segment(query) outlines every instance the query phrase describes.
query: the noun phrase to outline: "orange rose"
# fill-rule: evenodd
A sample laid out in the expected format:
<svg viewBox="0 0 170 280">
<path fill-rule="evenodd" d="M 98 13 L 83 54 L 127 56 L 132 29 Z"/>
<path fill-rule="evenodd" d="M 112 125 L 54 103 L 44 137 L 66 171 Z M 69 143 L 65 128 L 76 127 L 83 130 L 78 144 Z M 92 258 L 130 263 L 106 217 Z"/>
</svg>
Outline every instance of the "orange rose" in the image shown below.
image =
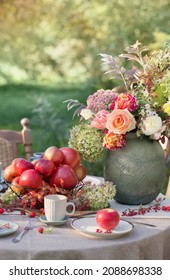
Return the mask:
<svg viewBox="0 0 170 280">
<path fill-rule="evenodd" d="M 136 125 L 136 122 L 133 115 L 126 109 L 122 110 L 120 109 L 116 109 L 111 112 L 113 113 L 108 114 L 107 117 L 106 128 L 111 132 L 117 133 L 120 134 L 125 134 L 125 133 L 134 129 L 135 129 Z"/>
<path fill-rule="evenodd" d="M 106 148 L 111 150 L 120 149 L 124 147 L 126 143 L 125 137 L 124 133 L 123 135 L 119 134 L 116 134 L 112 132 L 108 132 L 105 136 L 103 140 L 103 146 Z"/>
</svg>

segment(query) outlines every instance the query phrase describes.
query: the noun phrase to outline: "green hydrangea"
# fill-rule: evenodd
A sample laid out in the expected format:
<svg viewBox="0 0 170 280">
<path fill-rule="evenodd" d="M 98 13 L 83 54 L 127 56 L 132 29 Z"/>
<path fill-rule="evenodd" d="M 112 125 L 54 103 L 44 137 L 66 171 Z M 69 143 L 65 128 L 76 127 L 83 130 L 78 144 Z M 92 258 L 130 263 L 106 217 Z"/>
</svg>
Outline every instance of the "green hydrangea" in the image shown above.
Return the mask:
<svg viewBox="0 0 170 280">
<path fill-rule="evenodd" d="M 4 206 L 11 204 L 16 200 L 17 196 L 9 187 L 6 192 L 1 195 L 1 199 L 0 199 L 2 203 L 3 207 Z"/>
<path fill-rule="evenodd" d="M 90 210 L 96 210 L 104 208 L 106 208 L 109 206 L 107 201 L 113 199 L 116 194 L 116 187 L 112 182 L 106 181 L 104 183 L 97 185 L 86 184 L 83 189 L 84 191 L 83 198 L 89 200 Z"/>
<path fill-rule="evenodd" d="M 71 129 L 70 133 L 69 146 L 79 151 L 79 152 L 84 160 L 90 162 L 94 162 L 100 159 L 103 155 L 103 153 L 104 149 L 102 145 L 103 139 L 103 131 L 100 131 L 93 127 L 87 124 L 82 123 L 78 125 L 77 125 Z"/>
</svg>

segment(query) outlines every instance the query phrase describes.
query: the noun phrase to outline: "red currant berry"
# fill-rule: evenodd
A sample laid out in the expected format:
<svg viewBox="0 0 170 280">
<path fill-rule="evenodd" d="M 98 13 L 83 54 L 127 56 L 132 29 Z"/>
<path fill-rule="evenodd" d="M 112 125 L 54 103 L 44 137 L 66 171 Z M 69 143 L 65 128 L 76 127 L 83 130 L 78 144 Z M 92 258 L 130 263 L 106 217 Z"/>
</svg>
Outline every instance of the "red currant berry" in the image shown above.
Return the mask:
<svg viewBox="0 0 170 280">
<path fill-rule="evenodd" d="M 44 231 L 44 228 L 43 227 L 39 227 L 38 230 L 38 231 L 41 235 Z"/>
<path fill-rule="evenodd" d="M 165 211 L 167 211 L 167 206 L 162 206 L 162 210 Z"/>
<path fill-rule="evenodd" d="M 45 214 L 44 208 L 40 208 L 40 212 L 42 215 L 46 215 Z"/>
<path fill-rule="evenodd" d="M 29 215 L 30 218 L 34 218 L 36 215 L 36 213 L 34 212 L 30 212 Z"/>
<path fill-rule="evenodd" d="M 4 213 L 4 209 L 2 208 L 0 208 L 0 214 L 3 214 Z"/>
</svg>

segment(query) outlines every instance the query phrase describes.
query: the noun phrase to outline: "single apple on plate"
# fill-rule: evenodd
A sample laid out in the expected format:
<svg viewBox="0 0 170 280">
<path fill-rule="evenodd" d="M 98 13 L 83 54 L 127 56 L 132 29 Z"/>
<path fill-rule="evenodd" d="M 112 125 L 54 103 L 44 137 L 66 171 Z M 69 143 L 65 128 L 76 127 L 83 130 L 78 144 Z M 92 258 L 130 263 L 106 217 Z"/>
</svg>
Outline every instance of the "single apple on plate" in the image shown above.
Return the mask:
<svg viewBox="0 0 170 280">
<path fill-rule="evenodd" d="M 105 208 L 107 209 L 102 209 L 97 212 L 96 215 L 96 222 L 99 227 L 107 231 L 109 231 L 115 228 L 116 228 L 119 223 L 120 219 L 120 215 L 119 215 L 118 211 L 115 210 L 111 208 Z"/>
</svg>

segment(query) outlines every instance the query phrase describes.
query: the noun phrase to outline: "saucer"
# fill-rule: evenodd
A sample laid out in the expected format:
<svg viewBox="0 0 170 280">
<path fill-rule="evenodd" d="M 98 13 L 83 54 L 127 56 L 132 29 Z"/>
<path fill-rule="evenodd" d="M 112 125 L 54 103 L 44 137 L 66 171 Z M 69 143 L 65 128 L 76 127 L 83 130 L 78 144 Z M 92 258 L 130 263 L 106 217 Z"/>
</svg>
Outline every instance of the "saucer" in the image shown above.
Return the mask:
<svg viewBox="0 0 170 280">
<path fill-rule="evenodd" d="M 63 220 L 59 221 L 48 221 L 45 215 L 41 216 L 39 218 L 40 221 L 48 225 L 55 226 L 59 226 L 65 224 L 69 219 L 68 215 L 67 217 L 66 215 Z"/>
</svg>

